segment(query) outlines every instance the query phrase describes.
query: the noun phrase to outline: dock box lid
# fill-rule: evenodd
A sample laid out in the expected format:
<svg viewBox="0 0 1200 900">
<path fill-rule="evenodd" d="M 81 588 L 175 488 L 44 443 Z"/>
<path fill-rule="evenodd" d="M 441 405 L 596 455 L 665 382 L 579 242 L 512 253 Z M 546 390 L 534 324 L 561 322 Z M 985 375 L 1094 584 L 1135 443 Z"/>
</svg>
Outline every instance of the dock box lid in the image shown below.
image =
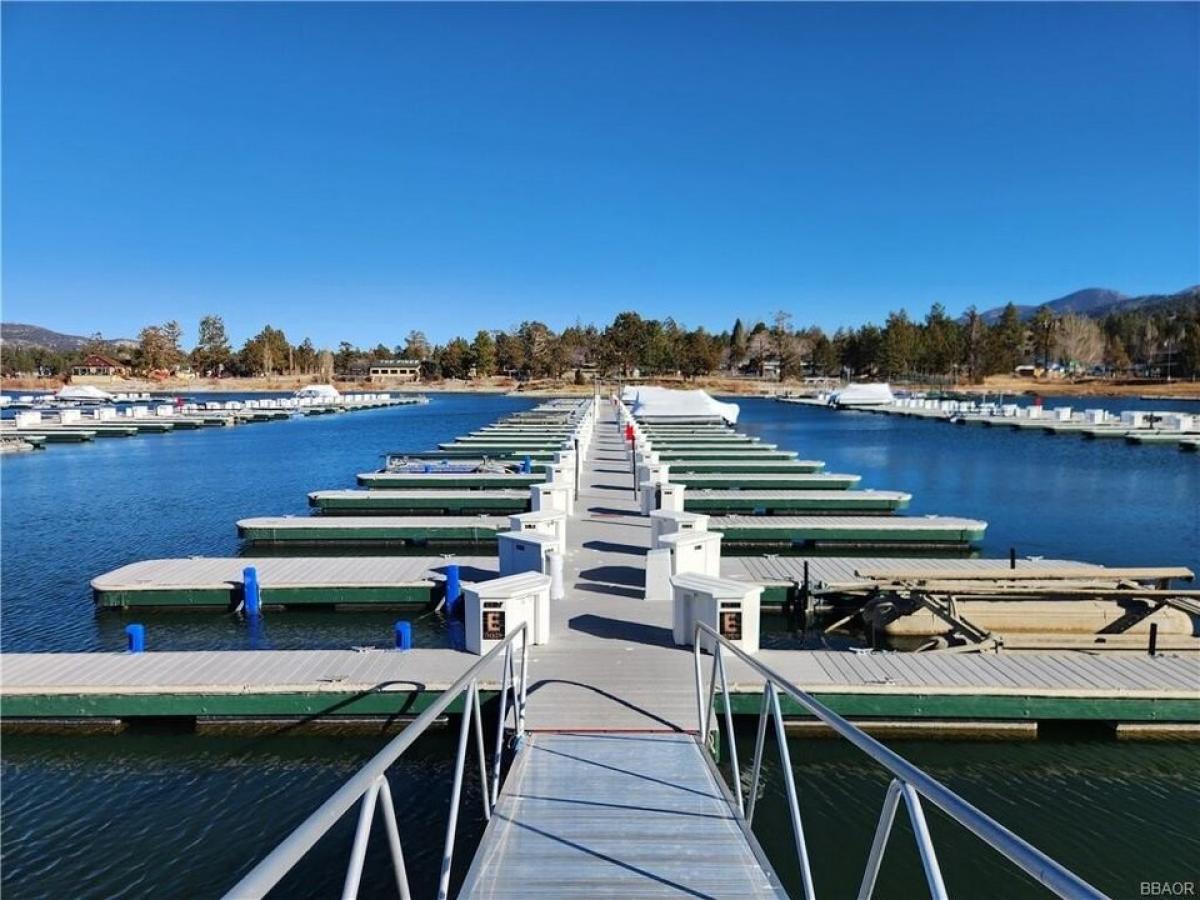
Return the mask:
<svg viewBox="0 0 1200 900">
<path fill-rule="evenodd" d="M 550 576 L 535 572 L 525 572 L 475 583 L 468 588 L 480 597 L 516 596 L 534 591 L 549 589 L 551 581 Z"/>
<path fill-rule="evenodd" d="M 706 594 L 718 599 L 742 599 L 753 593 L 761 593 L 762 586 L 753 583 L 694 573 L 687 573 L 673 576 L 670 581 L 674 587 Z"/>
</svg>

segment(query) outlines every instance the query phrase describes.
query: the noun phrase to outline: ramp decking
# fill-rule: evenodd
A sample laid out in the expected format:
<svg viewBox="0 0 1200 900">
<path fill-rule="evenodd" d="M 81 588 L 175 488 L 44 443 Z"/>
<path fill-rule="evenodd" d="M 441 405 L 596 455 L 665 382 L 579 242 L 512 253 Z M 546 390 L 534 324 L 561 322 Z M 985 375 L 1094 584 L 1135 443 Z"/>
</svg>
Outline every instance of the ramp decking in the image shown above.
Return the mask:
<svg viewBox="0 0 1200 900">
<path fill-rule="evenodd" d="M 728 898 L 782 898 L 787 897 L 752 834 L 745 828 L 723 783 L 694 738 L 677 734 L 532 734 L 509 774 L 459 896 L 469 898 L 698 896 Z"/>
</svg>

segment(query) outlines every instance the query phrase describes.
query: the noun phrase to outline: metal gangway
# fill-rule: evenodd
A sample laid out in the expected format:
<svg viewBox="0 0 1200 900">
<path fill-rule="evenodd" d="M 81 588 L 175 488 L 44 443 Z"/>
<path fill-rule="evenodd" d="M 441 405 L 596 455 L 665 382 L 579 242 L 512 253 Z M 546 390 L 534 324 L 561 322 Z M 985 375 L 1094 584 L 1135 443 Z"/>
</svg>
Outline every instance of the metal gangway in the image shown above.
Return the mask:
<svg viewBox="0 0 1200 900">
<path fill-rule="evenodd" d="M 382 749 L 229 891 L 228 898 L 264 897 L 356 803 L 358 819 L 343 886 L 343 898 L 357 897 L 374 816 L 382 813 L 398 895 L 406 900 L 411 894 L 387 770 L 461 696 L 465 695 L 437 893 L 439 900 L 449 895 L 455 838 L 469 745 L 474 741 L 486 829 L 459 896 L 514 897 L 588 895 L 590 883 L 606 894 L 672 890 L 718 896 L 787 896 L 751 831 L 770 726 L 775 735 L 805 900 L 816 897 L 798 790 L 791 766 L 780 699 L 786 696 L 891 775 L 857 895 L 862 900 L 873 895 L 892 827 L 902 801 L 909 818 L 931 897 L 949 897 L 925 815 L 925 803 L 933 806 L 1050 892 L 1066 898 L 1103 898 L 1104 894 L 701 622 L 694 633 L 697 733 L 527 733 L 525 729 L 529 666 L 525 624 L 482 657 L 409 726 Z M 764 681 L 747 802 L 743 792 L 727 673 L 727 656 L 738 660 Z M 498 660 L 503 671 L 492 759 L 486 757 L 479 683 Z M 711 734 L 720 736 L 721 719 L 730 753 L 731 790 L 707 751 Z M 514 757 L 502 788 L 500 771 L 507 747 Z M 702 645 L 712 653 L 711 672 L 705 680 Z"/>
</svg>

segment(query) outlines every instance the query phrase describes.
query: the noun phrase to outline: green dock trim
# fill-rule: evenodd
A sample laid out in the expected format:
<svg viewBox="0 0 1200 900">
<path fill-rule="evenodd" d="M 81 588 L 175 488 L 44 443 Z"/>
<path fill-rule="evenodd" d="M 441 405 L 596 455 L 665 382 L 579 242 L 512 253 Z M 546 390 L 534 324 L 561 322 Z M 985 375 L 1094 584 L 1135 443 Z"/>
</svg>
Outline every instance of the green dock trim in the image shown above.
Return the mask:
<svg viewBox="0 0 1200 900">
<path fill-rule="evenodd" d="M 407 691 L 231 692 L 201 693 L 163 691 L 152 693 L 24 693 L 3 695 L 3 721 L 29 719 L 152 718 L 270 716 L 283 717 L 392 716 L 420 713 L 434 703 L 441 691 L 416 689 Z M 1111 697 L 925 693 L 915 692 L 854 693 L 811 691 L 813 695 L 841 716 L 895 720 L 1177 722 L 1200 723 L 1200 700 L 1174 697 Z M 761 690 L 753 689 L 732 692 L 731 707 L 734 715 L 757 717 L 761 707 Z M 780 698 L 783 715 L 802 721 L 812 717 L 785 695 Z M 461 713 L 463 703 L 459 698 L 449 708 L 452 713 Z M 495 697 L 495 690 L 482 690 L 484 699 Z"/>
<path fill-rule="evenodd" d="M 392 477 L 386 477 L 390 473 L 361 473 L 355 477 L 360 486 L 374 490 L 383 489 L 476 490 L 519 489 L 546 482 L 545 473 L 523 474 L 460 473 L 394 473 Z M 403 478 L 393 477 L 401 474 Z"/>
<path fill-rule="evenodd" d="M 392 543 L 455 542 L 468 543 L 495 543 L 497 533 L 508 529 L 507 521 L 502 525 L 449 525 L 431 520 L 429 524 L 390 525 L 382 522 L 372 525 L 362 524 L 347 528 L 335 527 L 333 522 L 324 523 L 318 518 L 302 520 L 305 524 L 293 527 L 281 527 L 269 525 L 237 525 L 239 537 L 250 543 L 319 543 L 323 544 Z"/>
<path fill-rule="evenodd" d="M 819 461 L 801 461 L 789 459 L 772 461 L 736 460 L 714 460 L 670 459 L 662 461 L 669 463 L 669 479 L 674 482 L 687 475 L 696 474 L 795 474 L 809 474 L 822 472 L 825 464 Z M 861 476 L 846 476 L 853 477 L 856 483 Z"/>
<path fill-rule="evenodd" d="M 658 453 L 661 461 L 668 463 L 675 459 L 688 460 L 702 458 L 706 460 L 726 460 L 750 462 L 788 460 L 797 457 L 796 451 L 773 450 L 748 448 L 741 449 L 729 448 L 731 449 L 669 448 L 659 450 L 656 444 L 654 452 Z"/>
<path fill-rule="evenodd" d="M 764 479 L 757 473 L 737 473 L 727 474 L 700 472 L 686 472 L 677 474 L 672 467 L 669 480 L 675 485 L 687 485 L 689 491 L 715 490 L 720 491 L 848 491 L 862 479 L 862 475 L 847 475 L 814 473 L 794 475 L 779 474 L 778 478 Z"/>
<path fill-rule="evenodd" d="M 812 497 L 813 491 L 792 491 L 781 497 L 755 497 L 750 491 L 730 491 L 719 497 L 708 496 L 701 492 L 684 492 L 684 508 L 688 511 L 709 513 L 728 512 L 734 514 L 754 514 L 790 513 L 887 514 L 907 508 L 910 497 L 895 498 L 884 496 L 854 496 L 848 490 L 842 499 Z M 729 496 L 743 493 L 750 495 L 745 497 Z"/>
<path fill-rule="evenodd" d="M 439 496 L 440 492 L 432 489 L 426 496 L 387 497 L 387 490 L 373 489 L 354 497 L 309 495 L 309 506 L 320 510 L 323 515 L 394 515 L 442 513 L 449 515 L 494 514 L 516 514 L 530 511 L 532 501 L 528 492 L 519 497 L 503 497 L 487 496 L 484 491 L 473 491 L 479 497 Z"/>
<path fill-rule="evenodd" d="M 259 589 L 263 607 L 385 606 L 403 608 L 427 608 L 440 594 L 440 589 L 433 581 L 392 586 L 291 586 L 277 587 L 263 586 Z M 163 608 L 184 608 L 231 609 L 242 600 L 242 586 L 231 584 L 220 588 L 182 588 L 158 590 L 93 590 L 93 597 L 97 606 L 105 609 L 158 607 Z"/>
</svg>

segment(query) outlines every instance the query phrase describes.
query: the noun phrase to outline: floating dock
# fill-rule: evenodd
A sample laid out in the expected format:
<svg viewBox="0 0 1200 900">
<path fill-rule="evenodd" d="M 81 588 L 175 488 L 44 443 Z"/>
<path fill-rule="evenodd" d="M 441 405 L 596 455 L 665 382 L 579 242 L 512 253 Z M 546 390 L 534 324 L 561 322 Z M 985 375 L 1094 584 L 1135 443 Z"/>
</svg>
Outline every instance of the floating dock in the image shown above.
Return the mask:
<svg viewBox="0 0 1200 900">
<path fill-rule="evenodd" d="M 846 490 L 852 488 L 862 480 L 860 475 L 814 472 L 798 472 L 794 474 L 749 472 L 707 473 L 676 472 L 674 464 L 670 464 L 670 483 L 684 484 L 690 490 L 767 490 L 784 492 Z"/>
<path fill-rule="evenodd" d="M 671 475 L 740 473 L 755 474 L 797 474 L 821 472 L 824 468 L 824 462 L 816 460 L 802 460 L 791 458 L 780 458 L 763 460 L 751 458 L 727 460 L 723 459 L 700 459 L 690 456 L 686 458 L 668 458 Z M 857 480 L 860 476 L 852 476 Z"/>
<path fill-rule="evenodd" d="M 255 517 L 237 521 L 238 536 L 250 544 L 330 545 L 385 544 L 420 545 L 430 543 L 495 543 L 497 533 L 509 530 L 509 518 L 501 516 L 338 516 L 334 517 Z"/>
<path fill-rule="evenodd" d="M 547 475 L 538 472 L 528 473 L 484 472 L 379 472 L 360 473 L 355 477 L 358 484 L 366 488 L 397 489 L 470 490 L 528 488 L 535 484 L 544 483 Z"/>
<path fill-rule="evenodd" d="M 432 557 L 255 557 L 158 559 L 136 562 L 96 577 L 91 583 L 94 600 L 101 608 L 234 608 L 242 601 L 244 568 L 255 567 L 264 606 L 292 607 L 385 606 L 426 606 L 439 598 L 447 564 L 457 564 L 464 584 L 498 577 L 497 557 L 456 555 Z M 774 608 L 795 597 L 807 574 L 811 589 L 825 591 L 849 591 L 872 587 L 887 573 L 922 571 L 940 573 L 948 577 L 971 578 L 983 573 L 1075 572 L 1103 574 L 1103 567 L 1073 561 L 1046 559 L 1016 561 L 1010 570 L 1008 560 L 846 557 L 765 555 L 724 557 L 721 561 L 721 576 L 758 584 L 764 588 L 763 607 Z"/>
<path fill-rule="evenodd" d="M 896 491 L 844 490 L 703 490 L 685 492 L 684 510 L 714 514 L 778 515 L 796 512 L 836 514 L 852 512 L 886 515 L 905 508 L 911 500 L 911 494 Z"/>
<path fill-rule="evenodd" d="M 982 541 L 988 524 L 978 520 L 954 517 L 932 516 L 901 518 L 862 516 L 761 516 L 730 515 L 712 517 L 709 522 L 709 530 L 723 532 L 725 543 L 778 544 L 794 546 L 844 544 L 875 546 L 886 544 L 914 544 L 929 546 L 967 547 Z"/>
<path fill-rule="evenodd" d="M 387 606 L 426 607 L 443 595 L 446 566 L 453 562 L 460 566 L 460 577 L 467 582 L 497 578 L 496 557 L 391 557 L 318 557 L 312 558 L 274 557 L 196 558 L 149 560 L 126 565 L 93 579 L 91 586 L 96 605 L 103 608 L 128 608 L 139 607 L 232 609 L 242 603 L 244 570 L 250 566 L 256 570 L 262 604 L 267 607 L 337 607 Z"/>
<path fill-rule="evenodd" d="M 309 493 L 309 504 L 325 515 L 417 515 L 440 513 L 448 516 L 509 514 L 529 511 L 531 507 L 531 491 L 526 489 L 430 490 L 410 489 L 328 490 Z"/>
</svg>

